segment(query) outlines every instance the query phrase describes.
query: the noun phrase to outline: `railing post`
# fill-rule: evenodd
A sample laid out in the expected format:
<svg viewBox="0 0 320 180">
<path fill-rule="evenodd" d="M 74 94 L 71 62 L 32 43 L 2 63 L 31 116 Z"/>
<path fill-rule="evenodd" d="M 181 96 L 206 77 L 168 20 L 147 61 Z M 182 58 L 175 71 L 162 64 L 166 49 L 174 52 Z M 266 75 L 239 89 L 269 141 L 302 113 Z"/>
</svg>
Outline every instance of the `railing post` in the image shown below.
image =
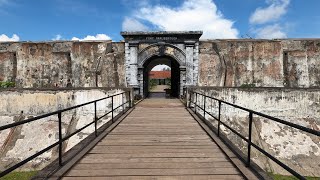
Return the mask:
<svg viewBox="0 0 320 180">
<path fill-rule="evenodd" d="M 189 102 L 188 106 L 190 109 L 191 105 L 191 91 L 189 90 L 187 90 L 187 95 L 189 95 Z"/>
<path fill-rule="evenodd" d="M 206 96 L 204 94 L 204 101 L 203 114 L 204 120 L 205 120 L 206 106 Z"/>
<path fill-rule="evenodd" d="M 124 104 L 124 92 L 120 95 L 122 95 L 122 114 L 124 114 L 125 107 Z"/>
<path fill-rule="evenodd" d="M 248 167 L 250 166 L 251 156 L 251 146 L 252 130 L 252 126 L 253 116 L 252 112 L 249 112 L 249 128 L 248 143 L 248 151 L 247 158 L 247 162 L 246 166 Z"/>
<path fill-rule="evenodd" d="M 59 112 L 58 115 L 58 120 L 59 126 L 58 124 L 59 128 L 59 148 L 58 146 L 59 150 L 58 149 L 59 153 L 58 151 L 59 155 L 59 166 L 62 166 L 63 165 L 62 158 L 62 123 L 61 112 Z"/>
<path fill-rule="evenodd" d="M 218 101 L 218 107 L 219 105 L 218 109 L 219 107 L 218 112 L 218 138 L 220 135 L 220 129 L 221 115 L 221 101 Z"/>
<path fill-rule="evenodd" d="M 97 103 L 95 100 L 94 105 L 94 122 L 95 134 L 96 138 L 98 136 L 97 131 Z"/>
<path fill-rule="evenodd" d="M 195 105 L 194 103 L 195 107 L 195 115 L 197 111 L 197 92 L 195 92 L 196 97 L 195 100 Z"/>
<path fill-rule="evenodd" d="M 133 107 L 132 106 L 131 95 L 131 91 L 127 91 L 129 92 L 129 108 Z"/>
<path fill-rule="evenodd" d="M 112 116 L 112 124 L 114 121 L 114 115 L 113 110 L 114 112 L 113 106 L 114 102 L 113 97 L 115 96 L 112 96 L 111 99 L 111 104 L 112 108 L 111 112 Z"/>
</svg>

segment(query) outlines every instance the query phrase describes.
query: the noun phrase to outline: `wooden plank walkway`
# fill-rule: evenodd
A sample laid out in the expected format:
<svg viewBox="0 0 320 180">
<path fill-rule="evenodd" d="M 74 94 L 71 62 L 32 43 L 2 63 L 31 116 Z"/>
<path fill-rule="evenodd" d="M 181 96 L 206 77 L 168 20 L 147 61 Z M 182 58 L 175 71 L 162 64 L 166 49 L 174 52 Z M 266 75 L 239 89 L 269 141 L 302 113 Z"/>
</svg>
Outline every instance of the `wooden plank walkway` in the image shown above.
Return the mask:
<svg viewBox="0 0 320 180">
<path fill-rule="evenodd" d="M 63 179 L 67 180 L 72 179 L 167 179 L 244 179 L 240 173 L 212 140 L 186 110 L 179 100 L 173 99 L 146 99 L 140 103 L 132 113 L 125 119 L 107 136 L 103 139 L 68 172 L 65 175 Z"/>
</svg>

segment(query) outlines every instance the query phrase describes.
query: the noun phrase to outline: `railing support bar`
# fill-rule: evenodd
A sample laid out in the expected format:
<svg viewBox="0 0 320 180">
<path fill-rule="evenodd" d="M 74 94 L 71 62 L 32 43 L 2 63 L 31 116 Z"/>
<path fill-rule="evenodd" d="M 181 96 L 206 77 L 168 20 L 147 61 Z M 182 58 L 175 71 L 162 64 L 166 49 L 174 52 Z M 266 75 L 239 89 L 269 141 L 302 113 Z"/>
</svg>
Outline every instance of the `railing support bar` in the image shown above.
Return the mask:
<svg viewBox="0 0 320 180">
<path fill-rule="evenodd" d="M 112 111 L 111 109 L 112 118 L 111 116 L 112 120 L 111 118 L 113 124 L 114 121 L 114 111 L 113 113 L 114 109 L 113 110 L 114 101 L 113 97 L 114 97 L 113 95 L 111 98 L 111 103 Z"/>
<path fill-rule="evenodd" d="M 129 108 L 133 107 L 132 106 L 131 93 L 131 92 L 130 90 L 128 96 L 129 94 Z"/>
<path fill-rule="evenodd" d="M 247 162 L 246 166 L 248 167 L 250 166 L 251 158 L 251 144 L 252 140 L 251 142 L 252 134 L 252 126 L 253 116 L 252 112 L 249 112 L 249 128 L 248 143 L 248 150 L 247 148 L 248 152 L 247 157 Z"/>
<path fill-rule="evenodd" d="M 58 151 L 59 155 L 59 166 L 62 166 L 63 165 L 62 158 L 62 142 L 63 144 L 62 137 L 62 123 L 61 112 L 59 112 L 58 115 L 58 121 L 59 125 L 58 123 L 59 129 L 59 144 L 58 148 L 59 150 L 58 149 L 59 153 Z"/>
<path fill-rule="evenodd" d="M 196 97 L 195 100 L 195 105 L 194 103 L 195 109 L 195 115 L 197 111 L 197 93 L 195 92 Z"/>
<path fill-rule="evenodd" d="M 94 122 L 95 134 L 96 138 L 98 136 L 97 131 L 97 102 L 94 102 Z"/>
<path fill-rule="evenodd" d="M 218 101 L 218 109 L 219 107 L 218 112 L 218 138 L 220 135 L 220 131 L 221 117 L 221 101 Z"/>
<path fill-rule="evenodd" d="M 189 102 L 188 106 L 190 109 L 191 105 L 191 93 L 188 89 L 187 91 L 187 95 L 189 95 Z"/>
<path fill-rule="evenodd" d="M 206 96 L 204 96 L 204 101 L 203 114 L 204 119 L 205 119 L 206 109 Z"/>
<path fill-rule="evenodd" d="M 123 115 L 125 110 L 124 97 L 124 93 L 120 94 L 122 95 L 122 113 Z"/>
</svg>

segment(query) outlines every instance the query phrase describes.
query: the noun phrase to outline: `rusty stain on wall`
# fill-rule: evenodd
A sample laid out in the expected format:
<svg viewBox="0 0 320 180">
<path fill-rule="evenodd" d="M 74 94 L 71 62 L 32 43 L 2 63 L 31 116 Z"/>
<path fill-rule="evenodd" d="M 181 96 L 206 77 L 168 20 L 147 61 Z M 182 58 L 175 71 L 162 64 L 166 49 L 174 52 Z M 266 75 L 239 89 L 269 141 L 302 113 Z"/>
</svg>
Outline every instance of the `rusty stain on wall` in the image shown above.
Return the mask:
<svg viewBox="0 0 320 180">
<path fill-rule="evenodd" d="M 238 87 L 245 84 L 253 84 L 257 87 L 319 87 L 320 81 L 320 39 L 305 39 L 263 40 L 249 40 L 214 40 L 200 41 L 199 50 L 199 78 L 198 85 L 215 86 Z M 208 66 L 213 69 L 208 71 Z"/>
<path fill-rule="evenodd" d="M 88 87 L 95 87 L 97 82 L 100 87 L 125 87 L 124 52 L 124 43 L 112 43 L 111 41 L 91 42 L 72 42 L 66 41 L 64 42 L 40 42 L 0 43 L 0 81 L 12 81 L 16 83 L 16 87 L 21 88 L 35 88 Z"/>
<path fill-rule="evenodd" d="M 239 40 L 214 40 L 200 41 L 199 50 L 199 74 L 198 85 L 215 86 L 238 87 L 244 84 L 253 84 L 258 87 L 320 87 L 320 81 L 320 39 L 314 39 L 255 40 L 250 39 L 246 40 L 237 39 Z M 88 42 L 67 41 L 63 42 L 41 42 L 37 43 L 29 42 L 17 42 L 0 43 L 0 80 L 5 81 L 15 81 L 17 87 L 39 87 L 92 87 L 96 85 L 96 80 L 99 86 L 105 87 L 126 86 L 125 77 L 125 50 L 123 42 L 113 42 L 109 41 L 93 42 Z"/>
</svg>

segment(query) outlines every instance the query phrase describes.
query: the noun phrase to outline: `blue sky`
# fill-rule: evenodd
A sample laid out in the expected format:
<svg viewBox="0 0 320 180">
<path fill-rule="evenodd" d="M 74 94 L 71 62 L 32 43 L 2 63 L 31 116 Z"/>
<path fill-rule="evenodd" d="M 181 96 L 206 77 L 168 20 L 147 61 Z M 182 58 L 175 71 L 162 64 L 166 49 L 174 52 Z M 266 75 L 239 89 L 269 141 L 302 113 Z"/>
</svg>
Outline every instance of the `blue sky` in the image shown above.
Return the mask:
<svg viewBox="0 0 320 180">
<path fill-rule="evenodd" d="M 16 40 L 25 41 L 60 40 L 98 40 L 111 39 L 119 42 L 122 38 L 119 32 L 125 30 L 131 31 L 138 30 L 204 30 L 203 39 L 244 38 L 250 37 L 255 38 L 320 38 L 320 0 L 0 0 L 0 41 Z"/>
</svg>

